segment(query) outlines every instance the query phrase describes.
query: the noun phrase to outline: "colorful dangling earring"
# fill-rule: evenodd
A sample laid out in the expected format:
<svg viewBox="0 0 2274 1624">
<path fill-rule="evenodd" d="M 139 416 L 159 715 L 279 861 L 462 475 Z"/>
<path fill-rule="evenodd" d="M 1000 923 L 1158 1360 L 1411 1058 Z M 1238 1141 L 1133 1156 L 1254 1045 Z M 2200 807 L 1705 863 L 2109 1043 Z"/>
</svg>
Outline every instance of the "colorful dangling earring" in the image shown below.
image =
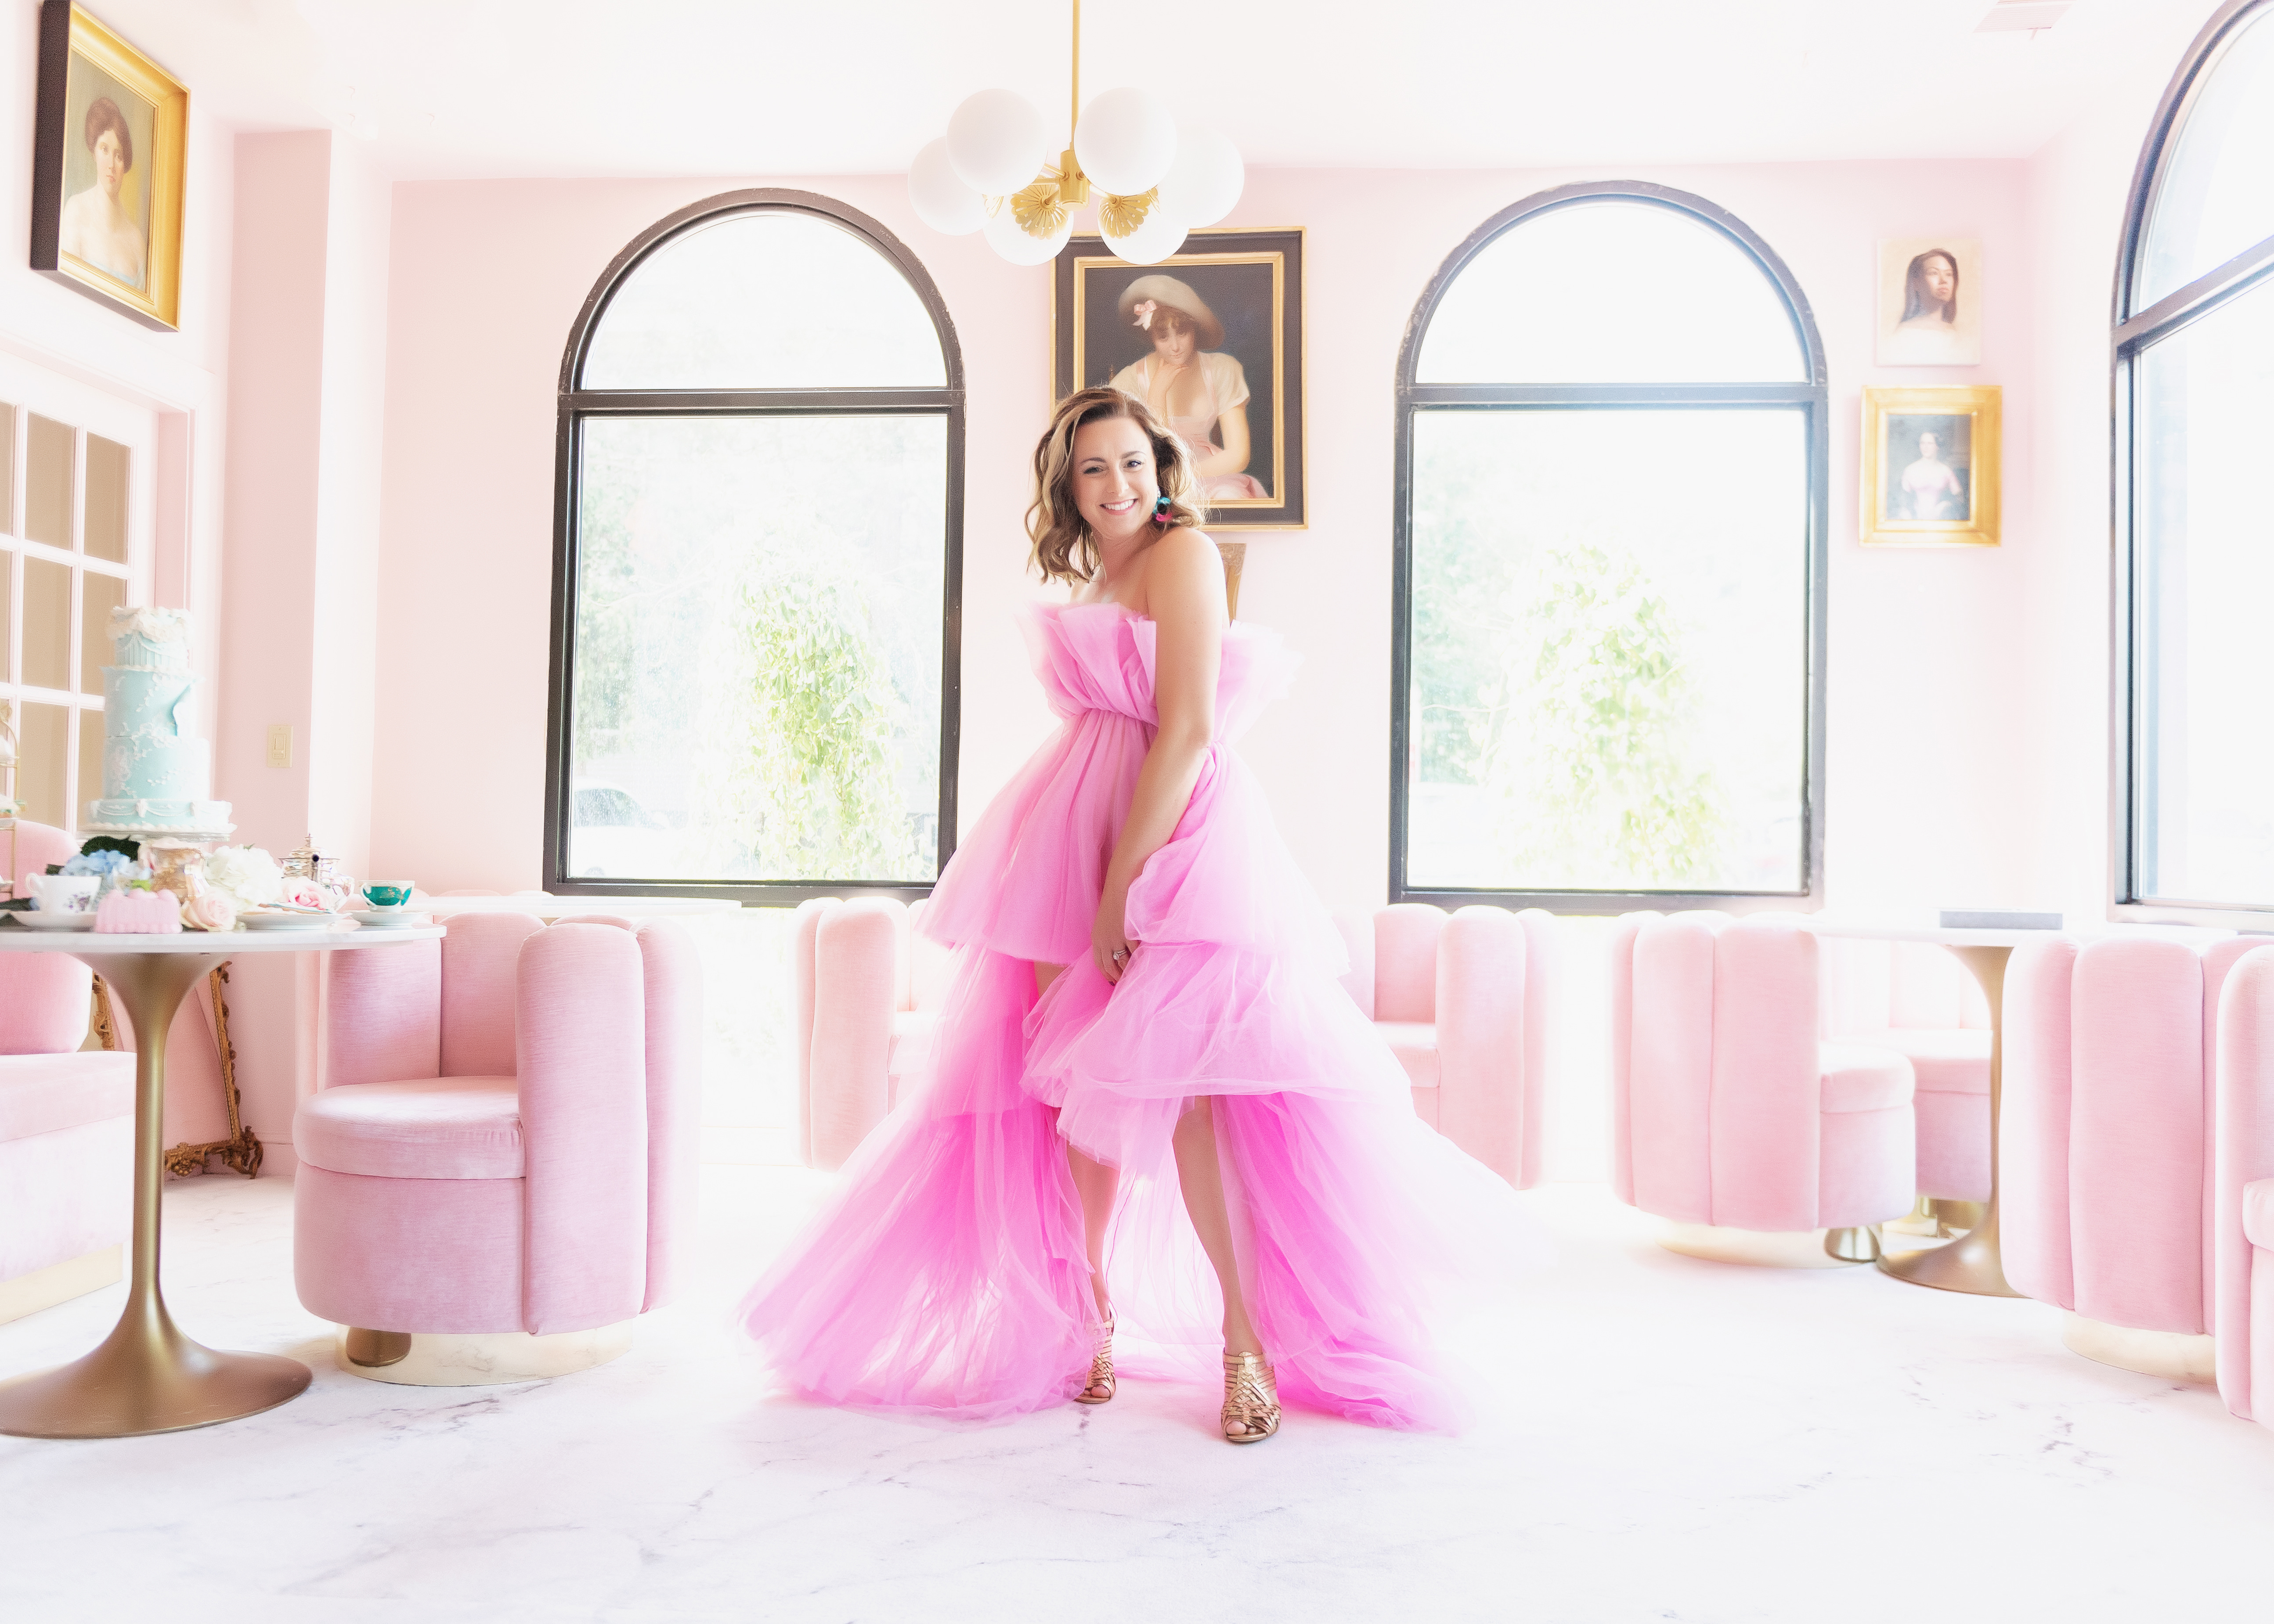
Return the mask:
<svg viewBox="0 0 2274 1624">
<path fill-rule="evenodd" d="M 1165 527 L 1171 523 L 1172 515 L 1171 510 L 1172 507 L 1171 499 L 1163 494 L 1156 500 L 1153 517 L 1155 523 Z"/>
</svg>

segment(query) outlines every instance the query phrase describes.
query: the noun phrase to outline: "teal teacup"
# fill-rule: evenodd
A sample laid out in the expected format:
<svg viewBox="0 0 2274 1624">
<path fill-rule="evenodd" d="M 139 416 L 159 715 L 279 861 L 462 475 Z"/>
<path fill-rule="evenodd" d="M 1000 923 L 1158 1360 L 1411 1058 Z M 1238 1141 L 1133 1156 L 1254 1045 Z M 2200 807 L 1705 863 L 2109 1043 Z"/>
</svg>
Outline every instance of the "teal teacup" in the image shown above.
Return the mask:
<svg viewBox="0 0 2274 1624">
<path fill-rule="evenodd" d="M 394 908 L 404 906 L 409 903 L 415 888 L 412 883 L 373 883 L 364 886 L 363 895 L 374 908 Z"/>
</svg>

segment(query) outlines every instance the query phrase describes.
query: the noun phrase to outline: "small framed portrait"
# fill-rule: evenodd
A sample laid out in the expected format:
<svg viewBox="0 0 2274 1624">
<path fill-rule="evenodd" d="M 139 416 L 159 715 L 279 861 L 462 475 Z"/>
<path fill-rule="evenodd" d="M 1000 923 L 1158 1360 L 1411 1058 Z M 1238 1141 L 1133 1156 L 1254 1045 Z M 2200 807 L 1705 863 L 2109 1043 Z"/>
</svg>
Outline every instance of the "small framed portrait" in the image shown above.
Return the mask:
<svg viewBox="0 0 2274 1624">
<path fill-rule="evenodd" d="M 31 267 L 149 327 L 173 331 L 178 318 L 187 90 L 168 72 L 70 0 L 43 0 L 34 165 Z"/>
<path fill-rule="evenodd" d="M 1057 259 L 1053 283 L 1053 402 L 1081 387 L 1114 387 L 1146 402 L 1192 447 L 1202 477 L 1211 530 L 1302 528 L 1306 523 L 1303 395 L 1303 232 L 1296 230 L 1195 230 L 1179 253 L 1152 266 L 1133 266 L 1111 254 L 1098 237 L 1073 237 Z"/>
<path fill-rule="evenodd" d="M 1879 365 L 1974 365 L 1981 362 L 1982 259 L 1979 240 L 1967 237 L 1891 239 L 1880 242 L 1876 357 Z"/>
<path fill-rule="evenodd" d="M 1861 541 L 1866 545 L 1999 545 L 2000 390 L 1996 385 L 1961 387 L 1867 388 L 1864 391 Z"/>
</svg>

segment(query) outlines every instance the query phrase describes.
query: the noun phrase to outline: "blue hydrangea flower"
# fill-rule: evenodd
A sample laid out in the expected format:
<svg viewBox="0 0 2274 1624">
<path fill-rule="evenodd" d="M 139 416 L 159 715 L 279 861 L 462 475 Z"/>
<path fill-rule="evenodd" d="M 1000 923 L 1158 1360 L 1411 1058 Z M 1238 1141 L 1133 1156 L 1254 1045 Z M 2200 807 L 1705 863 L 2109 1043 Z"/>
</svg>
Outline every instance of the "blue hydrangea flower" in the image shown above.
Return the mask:
<svg viewBox="0 0 2274 1624">
<path fill-rule="evenodd" d="M 91 853 L 80 853 L 68 859 L 62 866 L 62 872 L 68 876 L 99 876 L 108 879 L 112 879 L 137 865 L 123 853 L 113 850 L 100 850 Z"/>
</svg>

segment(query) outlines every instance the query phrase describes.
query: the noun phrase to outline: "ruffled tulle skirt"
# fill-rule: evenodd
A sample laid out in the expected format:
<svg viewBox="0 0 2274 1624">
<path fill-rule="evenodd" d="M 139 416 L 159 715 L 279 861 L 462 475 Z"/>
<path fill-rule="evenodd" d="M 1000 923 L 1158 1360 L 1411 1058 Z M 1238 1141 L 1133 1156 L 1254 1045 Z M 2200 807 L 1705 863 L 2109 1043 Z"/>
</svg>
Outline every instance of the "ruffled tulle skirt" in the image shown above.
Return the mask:
<svg viewBox="0 0 2274 1624">
<path fill-rule="evenodd" d="M 1118 985 L 1106 982 L 1088 951 L 1101 879 L 1148 745 L 1151 626 L 1107 605 L 1038 617 L 1037 671 L 1073 714 L 983 816 L 937 887 L 920 928 L 960 952 L 925 1078 L 859 1148 L 825 1209 L 753 1288 L 741 1312 L 789 1387 L 816 1399 L 890 1411 L 987 1419 L 1069 1400 L 1084 1381 L 1096 1333 L 1081 1219 L 1065 1152 L 1069 1143 L 1122 1173 L 1105 1262 L 1123 1372 L 1212 1380 L 1220 1372 L 1222 1297 L 1181 1205 L 1171 1139 L 1183 1112 L 1209 1097 L 1245 1301 L 1289 1402 L 1396 1426 L 1449 1428 L 1464 1407 L 1434 1350 L 1446 1315 L 1500 1287 L 1544 1251 L 1513 1190 L 1416 1117 L 1404 1071 L 1337 979 L 1348 968 L 1339 934 L 1277 836 L 1259 787 L 1231 750 L 1212 748 L 1178 825 L 1131 886 L 1126 919 L 1136 951 Z M 1227 638 L 1220 737 L 1284 678 L 1276 643 L 1254 633 Z M 1037 999 L 1033 960 L 1069 966 Z"/>
</svg>

